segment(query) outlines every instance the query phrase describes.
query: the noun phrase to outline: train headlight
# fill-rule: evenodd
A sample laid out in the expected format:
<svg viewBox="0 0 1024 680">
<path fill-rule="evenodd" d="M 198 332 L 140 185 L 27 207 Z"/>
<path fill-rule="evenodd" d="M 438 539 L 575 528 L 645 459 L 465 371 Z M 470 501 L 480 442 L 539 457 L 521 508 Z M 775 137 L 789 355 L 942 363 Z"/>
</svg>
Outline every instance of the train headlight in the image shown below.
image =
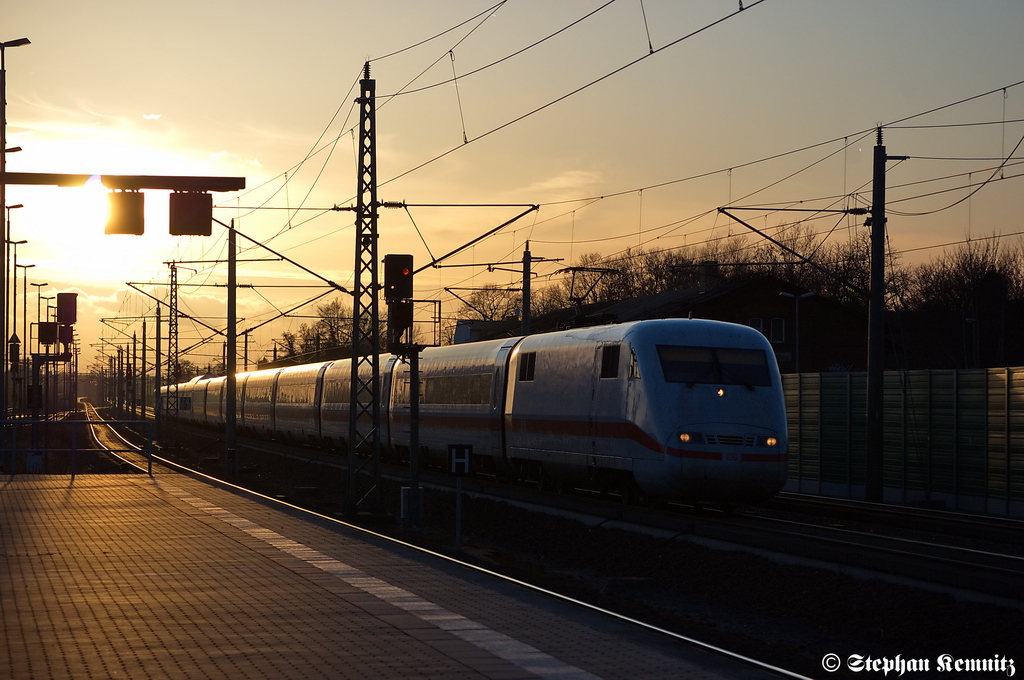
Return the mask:
<svg viewBox="0 0 1024 680">
<path fill-rule="evenodd" d="M 698 432 L 684 432 L 679 435 L 679 442 L 691 444 L 701 444 L 705 443 L 704 436 Z"/>
<path fill-rule="evenodd" d="M 765 437 L 759 437 L 758 444 L 762 446 L 773 447 L 777 446 L 779 444 L 779 440 L 775 437 L 771 436 Z"/>
<path fill-rule="evenodd" d="M 723 388 L 718 388 L 716 392 L 717 396 L 722 397 L 726 396 L 726 390 Z"/>
</svg>

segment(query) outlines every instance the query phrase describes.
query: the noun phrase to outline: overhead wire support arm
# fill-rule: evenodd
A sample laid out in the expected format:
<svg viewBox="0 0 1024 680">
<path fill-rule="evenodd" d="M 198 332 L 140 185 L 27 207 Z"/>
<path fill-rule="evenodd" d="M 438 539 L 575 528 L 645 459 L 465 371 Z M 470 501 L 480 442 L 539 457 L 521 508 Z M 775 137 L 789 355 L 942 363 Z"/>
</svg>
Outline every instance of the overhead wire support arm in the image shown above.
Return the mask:
<svg viewBox="0 0 1024 680">
<path fill-rule="evenodd" d="M 173 308 L 171 304 L 154 296 L 138 287 L 137 285 L 131 282 L 125 283 L 138 292 L 153 300 L 159 304 L 168 307 L 169 310 Z M 191 320 L 205 327 L 216 334 L 225 335 L 225 331 L 217 329 L 195 317 L 179 311 L 178 316 Z"/>
<path fill-rule="evenodd" d="M 313 303 L 332 292 L 328 290 L 287 310 L 280 312 L 275 316 L 240 332 L 245 335 L 280 318 L 290 316 L 291 312 Z M 210 335 L 185 348 L 181 353 L 187 355 L 192 351 L 214 340 L 216 336 Z M 323 318 L 319 316 L 308 318 Z M 225 335 L 222 331 L 221 335 Z M 244 287 L 240 285 L 237 287 Z"/>
<path fill-rule="evenodd" d="M 785 208 L 746 206 L 744 207 L 731 206 L 724 208 L 719 208 L 719 212 L 724 212 L 727 210 L 744 210 L 763 211 L 768 210 L 772 212 L 802 212 L 839 214 L 866 215 L 869 213 L 869 209 L 865 208 L 835 209 L 794 208 Z"/>
<path fill-rule="evenodd" d="M 799 253 L 729 212 L 732 208 L 719 207 L 718 211 L 734 220 L 800 260 L 839 282 L 843 285 L 866 298 L 870 296 L 868 291 L 845 279 L 827 268 L 820 265 Z M 835 212 L 847 212 L 851 214 L 866 214 L 859 211 L 864 209 L 857 209 L 834 211 Z"/>
<path fill-rule="evenodd" d="M 540 209 L 539 205 L 533 204 L 521 213 L 485 233 L 450 252 L 433 260 L 429 263 L 415 270 L 414 274 L 436 266 L 439 263 L 447 259 L 481 241 L 531 213 Z"/>
<path fill-rule="evenodd" d="M 351 291 L 319 274 L 282 254 L 276 251 L 265 244 L 235 229 L 236 234 L 245 238 L 257 246 L 266 250 L 282 260 L 287 262 L 326 283 L 340 292 L 351 295 Z M 212 219 L 225 228 L 231 229 L 232 227 L 214 218 Z"/>
</svg>

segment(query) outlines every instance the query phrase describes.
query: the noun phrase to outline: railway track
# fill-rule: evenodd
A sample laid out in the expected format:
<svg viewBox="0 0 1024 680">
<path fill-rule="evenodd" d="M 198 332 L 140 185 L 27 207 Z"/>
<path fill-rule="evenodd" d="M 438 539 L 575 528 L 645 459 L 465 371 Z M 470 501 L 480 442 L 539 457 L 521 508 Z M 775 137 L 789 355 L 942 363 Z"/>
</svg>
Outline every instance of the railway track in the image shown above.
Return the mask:
<svg viewBox="0 0 1024 680">
<path fill-rule="evenodd" d="M 1008 546 L 1020 546 L 1024 551 L 1024 521 L 1008 518 L 974 515 L 950 511 L 890 505 L 783 492 L 764 506 L 772 510 L 797 512 L 802 515 L 814 515 L 832 522 L 848 522 L 854 524 L 861 524 L 869 520 L 872 524 L 925 533 L 980 541 L 999 543 Z"/>
<path fill-rule="evenodd" d="M 465 479 L 464 492 L 469 498 L 493 499 L 516 504 L 524 509 L 576 519 L 588 525 L 652 534 L 666 540 L 741 547 L 776 560 L 799 560 L 809 565 L 867 576 L 875 575 L 928 588 L 943 588 L 959 594 L 977 594 L 1024 606 L 1024 522 L 787 494 L 763 507 L 747 508 L 735 514 L 677 505 L 666 509 L 623 505 L 622 501 L 597 498 L 594 494 L 572 495 L 550 493 L 478 479 Z M 345 469 L 343 457 L 316 450 L 263 441 L 244 443 L 243 447 L 269 455 Z M 423 471 L 420 482 L 428 489 L 453 492 L 456 483 L 450 477 Z M 312 486 L 294 485 L 297 492 L 275 494 L 300 504 L 307 503 Z M 407 478 L 408 471 L 396 466 L 384 466 L 384 476 L 400 486 Z M 210 431 L 199 430 L 207 438 Z"/>
<path fill-rule="evenodd" d="M 144 454 L 142 448 L 125 437 L 112 426 L 100 423 L 106 419 L 101 416 L 93 405 L 85 402 L 84 407 L 87 420 L 93 422 L 89 427 L 91 439 L 103 451 L 105 455 L 118 461 L 123 469 L 135 470 L 140 473 L 149 474 L 153 473 L 152 457 Z"/>
</svg>

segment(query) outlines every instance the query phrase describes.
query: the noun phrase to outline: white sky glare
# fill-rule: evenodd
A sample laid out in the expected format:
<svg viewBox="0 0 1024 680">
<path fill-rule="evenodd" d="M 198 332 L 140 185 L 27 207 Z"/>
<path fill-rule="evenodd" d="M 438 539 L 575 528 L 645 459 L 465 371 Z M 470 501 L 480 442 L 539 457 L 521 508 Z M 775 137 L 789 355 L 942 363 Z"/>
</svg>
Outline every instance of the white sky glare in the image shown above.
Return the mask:
<svg viewBox="0 0 1024 680">
<path fill-rule="evenodd" d="M 240 230 L 343 285 L 352 280 L 352 212 L 301 210 L 351 204 L 356 185 L 353 133 L 357 81 L 368 58 L 379 96 L 459 78 L 456 82 L 377 101 L 379 199 L 415 203 L 537 203 L 543 208 L 452 261 L 462 263 L 516 259 L 529 238 L 534 256 L 569 260 L 594 251 L 612 256 L 635 246 L 659 250 L 746 230 L 714 212 L 718 206 L 788 204 L 825 207 L 846 194 L 861 206 L 869 203 L 874 126 L 902 120 L 884 131 L 889 154 L 913 157 L 889 166 L 890 242 L 899 251 L 1024 230 L 1021 169 L 1013 160 L 988 184 L 957 206 L 941 211 L 981 185 L 1024 135 L 1024 4 L 1018 0 L 903 0 L 762 0 L 738 13 L 738 0 L 507 0 L 390 1 L 296 0 L 285 5 L 259 0 L 183 0 L 172 5 L 118 0 L 36 0 L 5 8 L 2 41 L 28 36 L 33 44 L 6 50 L 8 144 L 24 150 L 8 156 L 9 171 L 246 177 L 247 191 L 215 195 L 218 220 L 237 219 Z M 172 259 L 195 262 L 182 272 L 182 310 L 222 326 L 225 275 L 223 232 L 206 239 L 167 236 L 166 192 L 146 192 L 147 226 L 144 237 L 103 237 L 102 199 L 88 190 L 9 186 L 13 237 L 30 241 L 18 250 L 19 263 L 34 263 L 28 281 L 50 283 L 40 294 L 78 290 L 84 369 L 102 341 L 124 336 L 98 319 L 153 315 L 154 302 L 125 285 L 132 280 L 160 298 Z M 420 264 L 483 233 L 520 211 L 514 208 L 411 208 L 425 247 L 405 210 L 382 211 L 380 252 L 412 252 Z M 512 282 L 511 273 L 459 268 L 423 272 L 417 281 L 417 297 L 443 299 L 445 315 L 458 308 L 442 288 Z M 320 292 L 314 288 L 267 288 L 239 293 L 243 329 Z M 313 286 L 319 282 L 282 262 L 247 262 L 238 273 L 242 283 Z M 270 352 L 272 339 L 305 320 L 293 317 L 264 326 L 250 338 L 250 363 Z M 515 57 L 477 73 L 473 72 L 551 35 L 596 10 L 592 16 Z M 760 227 L 775 228 L 791 216 L 748 212 Z M 639 59 L 638 63 L 512 124 L 505 125 Z M 388 57 L 490 9 L 495 9 L 424 45 Z M 935 248 L 909 252 L 904 261 L 924 261 L 942 252 Z M 216 361 L 219 345 L 191 357 L 199 364 Z M 201 331 L 182 322 L 182 348 Z M 829 238 L 850 238 L 854 222 Z M 249 249 L 242 258 L 264 259 L 267 253 Z M 566 264 L 537 265 L 543 276 Z"/>
</svg>

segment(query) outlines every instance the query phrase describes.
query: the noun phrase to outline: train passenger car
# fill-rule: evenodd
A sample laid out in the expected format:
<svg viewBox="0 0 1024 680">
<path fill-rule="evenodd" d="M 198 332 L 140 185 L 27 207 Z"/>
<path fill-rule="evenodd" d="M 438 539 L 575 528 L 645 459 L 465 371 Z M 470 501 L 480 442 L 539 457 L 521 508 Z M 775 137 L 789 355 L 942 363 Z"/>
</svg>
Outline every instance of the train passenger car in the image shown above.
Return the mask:
<svg viewBox="0 0 1024 680">
<path fill-rule="evenodd" d="M 205 385 L 201 384 L 202 377 L 196 377 L 187 382 L 177 385 L 178 417 L 189 422 L 201 422 L 198 409 L 205 409 Z M 168 389 L 164 386 L 160 391 L 166 395 Z"/>
<path fill-rule="evenodd" d="M 305 443 L 319 442 L 320 436 L 320 412 L 319 405 L 321 393 L 322 377 L 331 362 L 300 365 L 284 368 L 277 372 L 276 388 L 274 392 L 273 407 L 273 423 L 272 428 L 279 437 L 288 438 Z"/>
<path fill-rule="evenodd" d="M 321 434 L 322 441 L 329 446 L 345 449 L 349 437 L 351 397 L 351 375 L 352 367 L 350 358 L 331 362 L 321 376 L 322 389 L 319 406 Z M 388 411 L 391 394 L 391 373 L 397 361 L 397 357 L 390 355 L 381 355 L 379 359 L 380 383 L 380 434 L 382 445 L 387 446 L 389 441 Z M 364 363 L 360 368 L 360 379 L 368 381 L 370 377 L 370 367 Z"/>
<path fill-rule="evenodd" d="M 274 397 L 277 375 L 282 369 L 277 368 L 253 372 L 246 376 L 243 386 L 238 392 L 240 399 L 235 399 L 243 403 L 241 418 L 237 419 L 236 424 L 239 429 L 260 436 L 274 436 Z"/>
<path fill-rule="evenodd" d="M 199 384 L 205 384 L 205 402 L 202 414 L 202 422 L 209 424 L 216 424 L 224 421 L 224 398 L 226 383 L 226 376 L 221 376 L 204 380 Z"/>
<path fill-rule="evenodd" d="M 427 349 L 423 351 L 419 363 L 420 377 L 419 440 L 425 463 L 443 467 L 447 465 L 447 447 L 451 444 L 472 445 L 476 461 L 502 461 L 502 412 L 505 394 L 505 372 L 510 351 L 522 339 L 514 338 Z M 389 420 L 392 447 L 408 449 L 410 417 L 410 367 L 406 362 L 394 364 Z"/>
</svg>

